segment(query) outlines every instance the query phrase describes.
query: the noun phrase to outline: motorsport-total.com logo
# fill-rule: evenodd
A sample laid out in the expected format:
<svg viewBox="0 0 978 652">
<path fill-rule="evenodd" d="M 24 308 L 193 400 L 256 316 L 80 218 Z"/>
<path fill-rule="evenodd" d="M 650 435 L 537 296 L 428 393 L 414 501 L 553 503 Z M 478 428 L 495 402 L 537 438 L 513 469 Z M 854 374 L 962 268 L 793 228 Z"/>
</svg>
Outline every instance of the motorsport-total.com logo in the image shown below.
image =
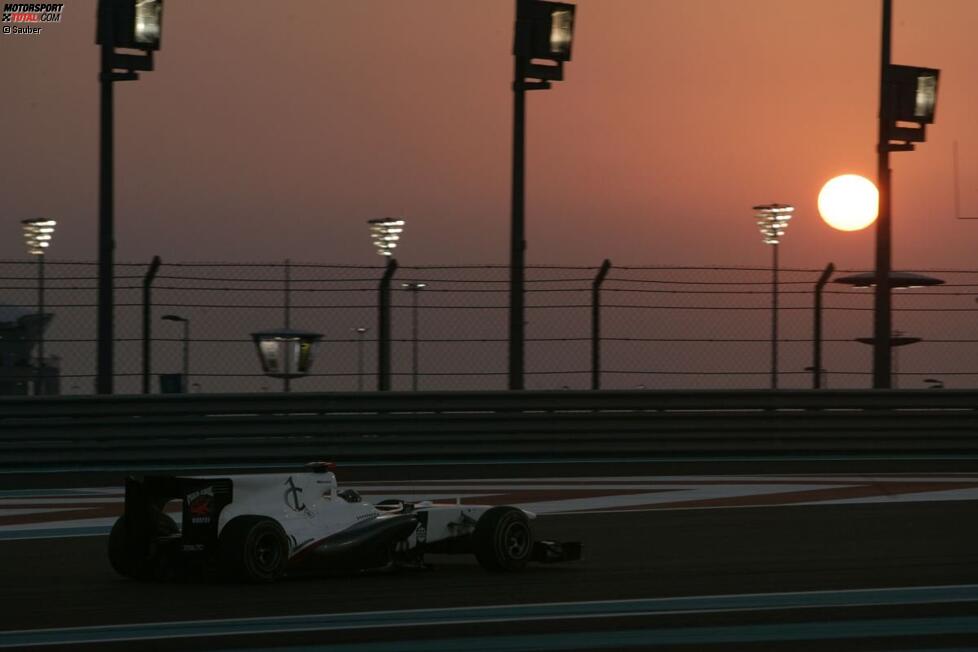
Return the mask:
<svg viewBox="0 0 978 652">
<path fill-rule="evenodd" d="M 39 34 L 43 31 L 43 27 L 37 24 L 44 23 L 57 23 L 61 21 L 64 5 L 63 3 L 4 3 L 0 22 L 2 26 L 0 32 L 5 35 L 20 35 Z"/>
</svg>

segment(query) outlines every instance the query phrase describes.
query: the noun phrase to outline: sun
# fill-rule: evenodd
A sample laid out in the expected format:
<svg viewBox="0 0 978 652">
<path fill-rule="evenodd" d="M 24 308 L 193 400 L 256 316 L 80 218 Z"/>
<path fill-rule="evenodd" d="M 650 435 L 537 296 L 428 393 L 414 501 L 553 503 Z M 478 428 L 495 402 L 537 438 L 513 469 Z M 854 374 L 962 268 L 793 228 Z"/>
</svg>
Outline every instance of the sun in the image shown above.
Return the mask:
<svg viewBox="0 0 978 652">
<path fill-rule="evenodd" d="M 831 227 L 845 231 L 853 231 L 865 228 L 874 222 L 878 215 L 879 197 L 878 191 L 874 184 L 866 178 L 855 174 L 847 174 L 833 178 L 823 186 L 818 196 L 818 210 L 823 220 Z"/>
</svg>

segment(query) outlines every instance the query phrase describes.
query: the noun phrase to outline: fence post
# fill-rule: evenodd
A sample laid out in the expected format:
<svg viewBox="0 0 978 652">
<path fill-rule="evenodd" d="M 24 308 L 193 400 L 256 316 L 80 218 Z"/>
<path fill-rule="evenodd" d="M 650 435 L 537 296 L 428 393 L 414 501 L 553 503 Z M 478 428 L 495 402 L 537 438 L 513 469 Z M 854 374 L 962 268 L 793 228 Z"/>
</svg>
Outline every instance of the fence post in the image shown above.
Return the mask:
<svg viewBox="0 0 978 652">
<path fill-rule="evenodd" d="M 592 310 L 591 356 L 591 390 L 600 389 L 601 381 L 600 340 L 600 292 L 601 286 L 612 265 L 610 259 L 605 259 L 592 283 L 592 294 L 591 298 Z"/>
<path fill-rule="evenodd" d="M 379 285 L 378 308 L 378 367 L 377 390 L 382 391 L 389 391 L 391 387 L 390 345 L 391 341 L 391 281 L 398 267 L 397 261 L 390 257 Z"/>
<path fill-rule="evenodd" d="M 814 309 L 813 357 L 812 371 L 813 375 L 813 389 L 821 389 L 822 368 L 821 366 L 822 330 L 822 290 L 835 270 L 834 264 L 830 262 L 823 271 L 815 286 Z"/>
<path fill-rule="evenodd" d="M 154 256 L 144 277 L 143 282 L 142 309 L 142 356 L 143 360 L 142 371 L 142 390 L 143 394 L 151 393 L 150 381 L 151 377 L 151 316 L 152 304 L 151 297 L 152 285 L 161 263 L 160 256 Z"/>
</svg>

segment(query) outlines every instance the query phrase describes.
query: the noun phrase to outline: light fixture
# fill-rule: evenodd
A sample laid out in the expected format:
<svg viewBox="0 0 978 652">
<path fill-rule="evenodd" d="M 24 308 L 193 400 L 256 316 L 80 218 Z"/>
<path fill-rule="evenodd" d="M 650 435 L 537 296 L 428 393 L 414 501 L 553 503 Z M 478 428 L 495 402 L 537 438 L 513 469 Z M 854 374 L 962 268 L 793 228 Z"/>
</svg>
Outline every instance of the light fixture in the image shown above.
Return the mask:
<svg viewBox="0 0 978 652">
<path fill-rule="evenodd" d="M 368 220 L 372 240 L 378 254 L 384 256 L 393 256 L 393 251 L 396 247 L 405 226 L 405 220 L 400 218 L 380 218 L 376 219 Z"/>
<path fill-rule="evenodd" d="M 569 61 L 571 57 L 575 8 L 572 4 L 534 0 L 519 0 L 517 12 L 517 22 L 523 24 L 527 29 L 527 39 L 522 43 L 517 43 L 517 55 L 535 59 L 543 59 L 555 61 Z"/>
<path fill-rule="evenodd" d="M 934 122 L 936 109 L 937 88 L 940 71 L 936 69 L 891 64 L 888 69 L 888 81 L 895 87 L 894 108 L 893 119 L 897 121 L 915 122 L 921 124 L 930 124 Z"/>
<path fill-rule="evenodd" d="M 134 10 L 133 40 L 145 48 L 158 49 L 160 44 L 162 15 L 162 0 L 135 0 Z"/>
<path fill-rule="evenodd" d="M 940 71 L 936 69 L 890 64 L 886 69 L 884 82 L 889 91 L 890 113 L 886 127 L 886 134 L 889 140 L 888 147 L 889 151 L 902 151 L 913 150 L 913 143 L 926 141 L 926 125 L 934 123 L 935 117 L 938 81 Z M 906 125 L 916 123 L 916 127 Z"/>
<path fill-rule="evenodd" d="M 22 221 L 25 242 L 29 254 L 34 255 L 44 255 L 47 248 L 51 245 L 56 224 L 56 220 L 44 219 L 30 219 Z"/>
<path fill-rule="evenodd" d="M 302 377 L 308 373 L 312 365 L 314 346 L 323 337 L 320 333 L 284 328 L 274 330 L 252 333 L 252 337 L 257 349 L 263 372 L 270 377 L 286 379 Z"/>
<path fill-rule="evenodd" d="M 163 5 L 162 0 L 101 0 L 102 3 L 108 3 L 99 11 L 108 11 L 111 22 L 112 35 L 100 34 L 98 44 L 110 40 L 113 45 L 117 47 L 137 49 L 147 51 L 160 49 Z"/>
<path fill-rule="evenodd" d="M 794 210 L 794 206 L 776 203 L 772 204 L 754 206 L 755 216 L 765 244 L 777 245 L 785 232 Z"/>
</svg>

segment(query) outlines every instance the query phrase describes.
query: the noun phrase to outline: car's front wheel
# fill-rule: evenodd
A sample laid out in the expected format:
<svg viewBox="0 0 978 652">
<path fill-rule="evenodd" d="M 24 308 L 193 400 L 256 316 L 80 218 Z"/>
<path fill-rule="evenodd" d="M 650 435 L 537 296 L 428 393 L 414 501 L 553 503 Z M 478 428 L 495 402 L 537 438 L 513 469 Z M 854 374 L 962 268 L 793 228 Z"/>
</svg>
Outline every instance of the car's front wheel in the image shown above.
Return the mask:
<svg viewBox="0 0 978 652">
<path fill-rule="evenodd" d="M 492 571 L 516 571 L 524 568 L 531 554 L 533 546 L 532 534 L 528 517 L 522 510 L 508 506 L 497 506 L 486 511 L 478 521 L 472 535 L 472 548 L 479 563 L 486 569 Z"/>
<path fill-rule="evenodd" d="M 270 582 L 280 578 L 284 573 L 289 551 L 288 540 L 284 530 L 274 519 L 260 516 L 238 516 L 231 520 L 222 530 L 219 539 L 220 559 L 225 575 L 232 579 L 255 583 Z"/>
</svg>

